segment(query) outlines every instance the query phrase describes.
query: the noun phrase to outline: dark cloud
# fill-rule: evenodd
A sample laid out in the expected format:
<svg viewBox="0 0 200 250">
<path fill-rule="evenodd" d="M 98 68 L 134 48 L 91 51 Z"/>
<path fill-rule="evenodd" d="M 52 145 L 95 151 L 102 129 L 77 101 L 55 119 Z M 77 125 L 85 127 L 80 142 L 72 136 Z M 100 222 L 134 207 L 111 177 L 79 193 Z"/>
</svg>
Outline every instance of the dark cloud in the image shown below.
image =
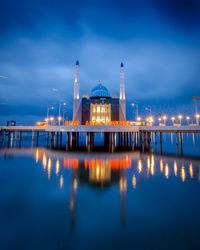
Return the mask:
<svg viewBox="0 0 200 250">
<path fill-rule="evenodd" d="M 126 86 L 128 103 L 135 99 L 143 103 L 149 103 L 158 107 L 168 107 L 168 103 L 176 103 L 180 106 L 191 105 L 191 95 L 200 95 L 200 75 L 199 71 L 200 65 L 199 53 L 200 49 L 200 3 L 196 0 L 146 0 L 134 1 L 130 0 L 124 1 L 106 0 L 68 1 L 64 0 L 58 1 L 37 0 L 33 1 L 21 0 L 1 0 L 0 5 L 1 12 L 0 19 L 0 75 L 8 78 L 0 77 L 0 116 L 5 117 L 14 113 L 20 116 L 29 114 L 33 117 L 44 116 L 47 105 L 57 102 L 61 99 L 67 99 L 70 113 L 71 107 L 73 84 L 74 62 L 78 57 L 81 67 L 81 94 L 89 94 L 92 86 L 100 80 L 107 85 L 113 95 L 118 95 L 119 89 L 119 63 L 124 60 L 126 72 Z M 54 89 L 59 89 L 55 93 Z"/>
</svg>

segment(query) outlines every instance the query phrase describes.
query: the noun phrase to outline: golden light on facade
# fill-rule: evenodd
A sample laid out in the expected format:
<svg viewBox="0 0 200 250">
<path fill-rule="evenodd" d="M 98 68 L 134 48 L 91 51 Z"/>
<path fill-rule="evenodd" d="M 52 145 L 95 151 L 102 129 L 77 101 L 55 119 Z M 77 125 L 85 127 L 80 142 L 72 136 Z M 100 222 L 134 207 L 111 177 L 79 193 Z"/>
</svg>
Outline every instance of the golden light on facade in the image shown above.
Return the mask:
<svg viewBox="0 0 200 250">
<path fill-rule="evenodd" d="M 94 122 L 92 123 L 97 123 L 97 124 L 99 123 L 106 124 L 110 123 L 111 119 L 111 105 L 109 104 L 91 104 L 90 113 L 90 121 Z"/>
<path fill-rule="evenodd" d="M 137 176 L 133 175 L 132 180 L 132 185 L 135 190 L 136 187 L 136 177 Z"/>
<path fill-rule="evenodd" d="M 137 121 L 141 121 L 141 117 L 137 117 Z"/>
<path fill-rule="evenodd" d="M 184 182 L 186 178 L 186 172 L 184 166 L 182 166 L 181 169 L 181 180 Z"/>
</svg>

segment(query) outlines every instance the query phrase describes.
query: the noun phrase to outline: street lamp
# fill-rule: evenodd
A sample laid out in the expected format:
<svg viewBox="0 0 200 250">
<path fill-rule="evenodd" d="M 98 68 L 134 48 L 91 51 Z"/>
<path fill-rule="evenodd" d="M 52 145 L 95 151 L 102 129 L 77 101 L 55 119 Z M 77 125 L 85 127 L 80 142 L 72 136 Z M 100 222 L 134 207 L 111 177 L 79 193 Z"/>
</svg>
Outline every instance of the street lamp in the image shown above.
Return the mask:
<svg viewBox="0 0 200 250">
<path fill-rule="evenodd" d="M 152 114 L 152 110 L 151 106 L 149 106 L 144 109 L 148 111 L 149 110 L 150 117 Z"/>
<path fill-rule="evenodd" d="M 49 106 L 48 108 L 47 106 L 47 121 L 49 121 L 49 116 L 50 110 L 53 110 L 55 108 L 53 106 Z"/>
<path fill-rule="evenodd" d="M 67 113 L 67 110 L 63 110 L 63 125 L 65 125 L 65 113 Z"/>
<path fill-rule="evenodd" d="M 163 118 L 164 124 L 166 127 L 166 122 L 167 118 L 164 114 Z"/>
<path fill-rule="evenodd" d="M 186 117 L 187 123 L 187 125 L 189 125 L 190 117 L 188 116 Z"/>
<path fill-rule="evenodd" d="M 152 116 L 149 117 L 149 122 L 152 127 L 154 120 Z"/>
<path fill-rule="evenodd" d="M 130 106 L 135 107 L 135 119 L 136 117 L 135 121 L 137 119 L 138 115 L 138 104 L 134 102 L 130 104 L 132 105 Z"/>
<path fill-rule="evenodd" d="M 199 126 L 199 121 L 200 115 L 198 113 L 196 116 L 196 121 Z"/>
<path fill-rule="evenodd" d="M 182 125 L 182 115 L 179 115 L 178 117 L 180 121 L 180 125 Z"/>
<path fill-rule="evenodd" d="M 64 102 L 59 102 L 59 116 L 57 117 L 61 117 L 61 108 L 62 106 L 66 106 L 66 103 Z M 60 127 L 60 121 L 63 119 L 58 119 L 58 124 Z"/>
<path fill-rule="evenodd" d="M 45 118 L 45 122 L 47 122 L 48 124 L 49 120 L 48 118 L 47 118 Z"/>
<path fill-rule="evenodd" d="M 52 125 L 53 120 L 54 122 L 54 117 L 52 115 L 50 118 L 50 125 Z"/>
<path fill-rule="evenodd" d="M 198 96 L 193 96 L 192 99 L 194 101 L 195 107 L 195 113 L 196 119 L 196 123 L 198 123 L 198 117 L 197 119 L 198 111 L 198 103 L 200 99 L 200 97 Z"/>
<path fill-rule="evenodd" d="M 61 120 L 62 120 L 62 116 L 58 116 L 58 119 L 59 125 Z"/>
<path fill-rule="evenodd" d="M 172 117 L 171 119 L 173 124 L 174 127 L 175 118 L 176 117 Z"/>
</svg>

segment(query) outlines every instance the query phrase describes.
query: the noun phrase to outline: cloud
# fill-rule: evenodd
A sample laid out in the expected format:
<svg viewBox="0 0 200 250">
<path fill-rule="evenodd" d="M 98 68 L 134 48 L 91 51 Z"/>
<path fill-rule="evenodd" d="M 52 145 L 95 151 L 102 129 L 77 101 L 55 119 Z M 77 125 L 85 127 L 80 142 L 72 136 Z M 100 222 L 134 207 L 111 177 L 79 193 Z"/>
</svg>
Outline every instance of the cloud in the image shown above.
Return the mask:
<svg viewBox="0 0 200 250">
<path fill-rule="evenodd" d="M 126 80 L 126 90 L 128 102 L 135 98 L 141 102 L 153 103 L 158 106 L 164 106 L 169 102 L 173 103 L 175 99 L 180 106 L 188 102 L 192 95 L 200 95 L 200 76 L 199 72 L 200 64 L 199 54 L 200 50 L 199 19 L 200 10 L 198 1 L 160 0 L 122 1 L 84 1 L 68 2 L 63 0 L 58 3 L 38 0 L 33 2 L 22 0 L 17 0 L 0 2 L 0 8 L 4 10 L 0 18 L 0 28 L 2 36 L 0 36 L 0 102 L 9 104 L 0 109 L 0 114 L 20 112 L 14 108 L 17 102 L 24 114 L 28 111 L 22 107 L 28 107 L 30 115 L 43 115 L 46 108 L 49 104 L 57 102 L 61 99 L 66 99 L 68 103 L 72 102 L 74 70 L 74 63 L 78 58 L 80 62 L 80 75 L 81 83 L 80 88 L 82 94 L 89 94 L 92 87 L 100 80 L 107 86 L 113 95 L 119 95 L 119 66 L 122 60 L 125 64 Z M 36 109 L 40 110 L 35 114 Z"/>
</svg>

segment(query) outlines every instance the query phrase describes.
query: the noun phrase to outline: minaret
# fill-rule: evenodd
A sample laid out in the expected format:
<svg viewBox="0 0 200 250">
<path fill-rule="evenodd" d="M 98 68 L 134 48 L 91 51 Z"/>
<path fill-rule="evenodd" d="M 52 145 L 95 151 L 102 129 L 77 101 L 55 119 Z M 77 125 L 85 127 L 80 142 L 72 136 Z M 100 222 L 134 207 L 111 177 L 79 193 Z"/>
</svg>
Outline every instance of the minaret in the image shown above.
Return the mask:
<svg viewBox="0 0 200 250">
<path fill-rule="evenodd" d="M 77 59 L 75 66 L 75 72 L 74 87 L 74 99 L 78 100 L 79 98 L 79 62 Z"/>
<path fill-rule="evenodd" d="M 80 121 L 81 123 L 81 115 L 80 104 L 79 87 L 79 62 L 77 59 L 75 66 L 75 74 L 74 85 L 74 89 L 73 106 L 73 121 Z"/>
<path fill-rule="evenodd" d="M 125 100 L 125 86 L 124 79 L 125 81 L 124 72 L 124 66 L 123 61 L 120 66 L 120 100 Z"/>
<path fill-rule="evenodd" d="M 126 106 L 125 89 L 125 81 L 124 66 L 123 61 L 120 66 L 120 105 L 119 116 L 119 120 L 126 120 Z"/>
</svg>

